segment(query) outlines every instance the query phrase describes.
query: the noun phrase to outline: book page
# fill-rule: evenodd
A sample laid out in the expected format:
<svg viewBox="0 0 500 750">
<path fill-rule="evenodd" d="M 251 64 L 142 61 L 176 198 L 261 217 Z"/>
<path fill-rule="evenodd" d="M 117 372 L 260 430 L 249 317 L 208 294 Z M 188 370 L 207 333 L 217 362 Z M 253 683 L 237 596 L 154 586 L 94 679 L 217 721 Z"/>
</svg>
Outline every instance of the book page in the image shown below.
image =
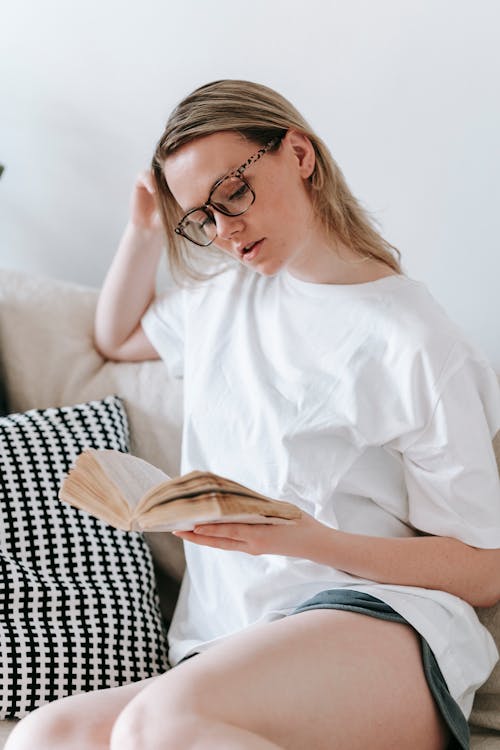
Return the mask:
<svg viewBox="0 0 500 750">
<path fill-rule="evenodd" d="M 277 502 L 246 487 L 225 477 L 206 471 L 194 470 L 188 473 L 155 486 L 144 495 L 137 509 L 137 513 L 142 515 L 148 512 L 151 508 L 184 498 L 194 498 L 211 492 L 229 494 L 234 497 L 245 497 L 261 500 L 265 502 Z"/>
<path fill-rule="evenodd" d="M 157 485 L 168 480 L 169 476 L 156 467 L 141 459 L 132 455 L 112 450 L 91 450 L 92 456 L 99 464 L 107 476 L 119 490 L 131 509 L 135 509 L 144 494 Z"/>
<path fill-rule="evenodd" d="M 197 513 L 195 518 L 191 519 L 187 518 L 180 520 L 168 522 L 156 521 L 148 517 L 146 520 L 138 519 L 133 525 L 131 530 L 138 530 L 146 532 L 153 532 L 190 531 L 196 526 L 215 523 L 233 523 L 277 525 L 292 525 L 296 523 L 294 520 L 272 517 L 268 517 L 256 514 L 239 514 L 229 515 L 223 518 L 216 517 L 208 511 L 204 514 Z"/>
<path fill-rule="evenodd" d="M 190 529 L 197 524 L 216 522 L 224 523 L 233 522 L 270 524 L 283 523 L 293 523 L 301 517 L 301 510 L 290 503 L 245 496 L 210 491 L 204 494 L 189 498 L 183 498 L 152 507 L 147 512 L 132 520 L 141 530 L 154 531 L 180 529 Z"/>
</svg>

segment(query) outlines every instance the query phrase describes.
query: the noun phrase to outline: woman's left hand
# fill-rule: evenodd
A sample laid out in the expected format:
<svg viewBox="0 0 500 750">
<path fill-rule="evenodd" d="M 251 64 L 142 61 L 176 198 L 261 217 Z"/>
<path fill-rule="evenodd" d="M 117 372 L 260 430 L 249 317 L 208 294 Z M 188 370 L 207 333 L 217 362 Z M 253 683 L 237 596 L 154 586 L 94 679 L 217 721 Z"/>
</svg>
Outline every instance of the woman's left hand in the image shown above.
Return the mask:
<svg viewBox="0 0 500 750">
<path fill-rule="evenodd" d="M 302 517 L 296 521 L 284 524 L 264 524 L 226 523 L 204 524 L 196 526 L 192 531 L 177 531 L 172 533 L 186 541 L 211 547 L 229 550 L 245 552 L 250 555 L 273 554 L 313 559 L 314 551 L 322 542 L 326 535 L 331 535 L 333 530 L 302 511 Z"/>
</svg>

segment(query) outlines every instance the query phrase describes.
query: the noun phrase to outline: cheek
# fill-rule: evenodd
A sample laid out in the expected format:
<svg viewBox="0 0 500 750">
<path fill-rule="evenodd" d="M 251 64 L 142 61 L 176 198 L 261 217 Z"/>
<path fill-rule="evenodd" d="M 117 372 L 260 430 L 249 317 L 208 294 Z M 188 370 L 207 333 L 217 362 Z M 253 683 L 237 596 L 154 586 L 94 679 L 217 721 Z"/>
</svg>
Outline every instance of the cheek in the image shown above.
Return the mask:
<svg viewBox="0 0 500 750">
<path fill-rule="evenodd" d="M 286 232 L 287 228 L 291 228 L 303 223 L 310 211 L 311 206 L 309 197 L 302 182 L 297 182 L 297 176 L 289 176 L 285 174 L 278 178 L 270 178 L 263 193 L 262 202 L 259 206 L 260 210 L 265 211 L 266 215 L 280 224 L 280 228 Z"/>
</svg>

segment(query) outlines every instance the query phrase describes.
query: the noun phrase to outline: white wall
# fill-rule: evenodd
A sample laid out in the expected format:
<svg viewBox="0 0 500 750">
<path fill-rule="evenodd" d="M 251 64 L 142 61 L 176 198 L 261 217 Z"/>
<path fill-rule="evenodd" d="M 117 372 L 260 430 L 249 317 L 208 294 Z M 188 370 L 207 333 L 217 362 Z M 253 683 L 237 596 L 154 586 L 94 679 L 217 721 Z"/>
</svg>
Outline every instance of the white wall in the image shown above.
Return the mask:
<svg viewBox="0 0 500 750">
<path fill-rule="evenodd" d="M 130 189 L 135 173 L 146 166 L 169 110 L 183 95 L 201 83 L 221 77 L 253 79 L 279 89 L 299 107 L 331 148 L 355 192 L 380 221 L 387 238 L 401 249 L 406 272 L 425 281 L 449 312 L 500 368 L 500 338 L 495 324 L 500 317 L 499 272 L 500 134 L 500 1 L 491 0 L 250 0 L 244 2 L 189 0 L 175 3 L 164 0 L 3 0 L 0 12 L 0 159 L 7 167 L 0 184 L 0 264 L 99 286 L 126 219 Z"/>
</svg>

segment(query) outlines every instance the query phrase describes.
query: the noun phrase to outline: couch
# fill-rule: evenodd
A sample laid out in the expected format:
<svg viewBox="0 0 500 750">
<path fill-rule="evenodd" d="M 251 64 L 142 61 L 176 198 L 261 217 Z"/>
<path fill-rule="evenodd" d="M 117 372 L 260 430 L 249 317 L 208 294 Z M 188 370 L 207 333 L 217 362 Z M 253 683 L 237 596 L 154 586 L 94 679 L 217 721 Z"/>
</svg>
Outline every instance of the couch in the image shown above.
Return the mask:
<svg viewBox="0 0 500 750">
<path fill-rule="evenodd" d="M 124 400 L 130 425 L 132 452 L 152 462 L 170 474 L 178 474 L 182 417 L 182 381 L 168 378 L 161 362 L 119 363 L 104 361 L 93 347 L 92 330 L 97 290 L 67 282 L 6 270 L 0 270 L 0 354 L 2 365 L 1 377 L 9 411 L 20 412 L 30 409 L 70 405 L 115 394 Z M 184 567 L 181 542 L 170 534 L 150 534 L 146 537 L 153 554 L 163 615 L 167 621 L 171 617 Z M 500 750 L 500 664 L 477 693 L 471 717 L 472 749 L 477 750 Z M 500 647 L 500 605 L 479 611 L 480 618 L 493 634 Z M 0 721 L 0 749 L 13 725 L 13 721 Z"/>
</svg>

